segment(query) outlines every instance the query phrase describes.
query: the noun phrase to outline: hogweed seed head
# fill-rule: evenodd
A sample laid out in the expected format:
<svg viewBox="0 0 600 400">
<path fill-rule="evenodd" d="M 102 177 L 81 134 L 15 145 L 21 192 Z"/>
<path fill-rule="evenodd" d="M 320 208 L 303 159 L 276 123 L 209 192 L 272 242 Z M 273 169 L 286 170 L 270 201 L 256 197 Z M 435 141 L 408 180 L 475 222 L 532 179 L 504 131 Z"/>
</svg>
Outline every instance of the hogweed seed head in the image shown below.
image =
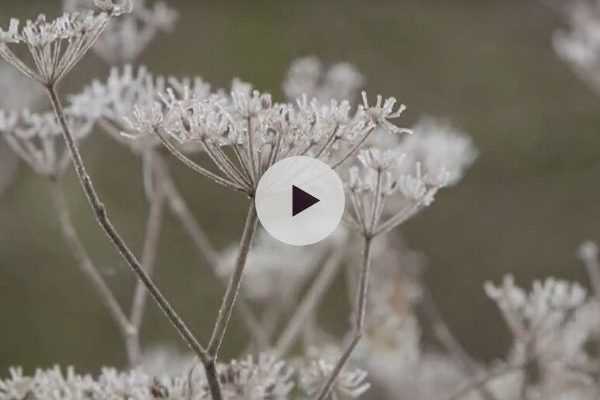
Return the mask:
<svg viewBox="0 0 600 400">
<path fill-rule="evenodd" d="M 544 330 L 550 330 L 563 324 L 573 311 L 582 305 L 586 299 L 586 290 L 577 284 L 551 278 L 541 281 L 534 281 L 531 291 L 527 293 L 524 289 L 517 287 L 512 276 L 508 275 L 504 279 L 501 285 L 496 286 L 489 282 L 484 285 L 486 294 L 495 301 L 516 335 L 521 336 L 529 334 L 543 334 Z"/>
<path fill-rule="evenodd" d="M 82 58 L 94 44 L 106 27 L 112 17 L 128 12 L 131 2 L 127 0 L 117 3 L 111 0 L 104 0 L 97 2 L 100 7 L 100 11 L 93 11 L 66 13 L 56 19 L 48 21 L 43 13 L 34 20 L 27 20 L 20 29 L 19 20 L 12 18 L 6 32 L 0 27 L 0 56 L 27 76 L 46 86 L 56 85 Z M 26 62 L 18 57 L 10 48 L 14 45 L 25 45 L 29 51 L 31 58 L 31 62 Z"/>
<path fill-rule="evenodd" d="M 441 177 L 434 180 L 440 184 L 433 185 L 428 182 L 434 181 L 422 173 L 422 168 L 418 162 L 413 166 L 406 166 L 408 156 L 402 153 L 400 148 L 384 150 L 373 147 L 361 151 L 357 158 L 359 162 L 352 166 L 348 172 L 348 191 L 351 207 L 350 215 L 365 235 L 372 236 L 387 232 L 399 225 L 415 214 L 422 208 L 430 205 L 433 201 L 436 193 L 443 185 L 444 179 Z M 384 217 L 389 217 L 384 221 Z"/>
<path fill-rule="evenodd" d="M 171 140 L 180 144 L 199 144 L 210 157 L 217 174 L 230 185 L 250 193 L 254 191 L 259 179 L 269 166 L 282 158 L 298 155 L 312 156 L 337 167 L 354 155 L 378 124 L 390 131 L 400 132 L 400 128 L 393 129 L 388 119 L 396 118 L 401 114 L 401 110 L 394 110 L 395 99 L 381 100 L 374 108 L 360 107 L 352 112 L 348 101 L 339 102 L 334 100 L 324 103 L 304 97 L 295 103 L 275 103 L 270 94 L 260 92 L 238 81 L 233 84 L 230 93 L 222 91 L 199 95 L 189 88 L 177 91 L 168 89 L 159 95 L 160 101 L 150 106 L 146 104 L 137 107 L 128 119 L 130 130 L 139 135 L 146 135 L 152 132 L 160 136 L 162 141 Z M 235 155 L 224 151 L 224 147 L 230 148 Z"/>
<path fill-rule="evenodd" d="M 198 98 L 207 97 L 210 93 L 210 85 L 198 77 L 189 77 L 177 78 L 153 74 L 144 66 L 134 67 L 129 64 L 122 67 L 113 67 L 106 81 L 95 80 L 78 94 L 70 96 L 71 108 L 75 111 L 90 118 L 99 118 L 100 124 L 112 137 L 129 146 L 137 153 L 143 152 L 147 149 L 157 146 L 161 141 L 154 135 L 139 135 L 133 132 L 127 132 L 131 122 L 127 117 L 135 114 L 138 122 L 142 124 L 134 132 L 150 129 L 159 121 L 151 120 L 152 116 L 160 115 L 159 111 L 153 112 L 153 108 L 161 105 L 161 95 L 169 89 L 183 97 L 191 97 Z M 127 138 L 122 136 L 124 131 Z"/>
</svg>

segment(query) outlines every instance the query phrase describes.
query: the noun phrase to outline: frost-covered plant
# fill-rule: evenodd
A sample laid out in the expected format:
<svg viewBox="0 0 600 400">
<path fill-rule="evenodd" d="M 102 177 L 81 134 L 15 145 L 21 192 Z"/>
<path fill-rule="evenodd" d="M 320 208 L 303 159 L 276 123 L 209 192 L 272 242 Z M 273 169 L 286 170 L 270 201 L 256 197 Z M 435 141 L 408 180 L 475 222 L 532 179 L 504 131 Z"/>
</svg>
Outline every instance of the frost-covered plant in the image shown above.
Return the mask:
<svg viewBox="0 0 600 400">
<path fill-rule="evenodd" d="M 11 379 L 0 381 L 0 398 L 54 397 L 59 398 L 210 398 L 214 399 L 315 398 L 319 400 L 360 397 L 369 387 L 364 370 L 347 365 L 358 342 L 367 334 L 365 348 L 376 349 L 382 342 L 389 342 L 398 362 L 406 349 L 420 355 L 418 326 L 411 305 L 423 296 L 417 280 L 400 284 L 386 268 L 369 284 L 375 237 L 387 253 L 385 235 L 430 203 L 441 186 L 456 183 L 475 156 L 470 142 L 458 133 L 428 121 L 417 126 L 414 139 L 394 123 L 406 109 L 393 98 L 369 100 L 365 92 L 359 105 L 353 102 L 365 79 L 350 64 L 336 64 L 325 72 L 317 58 L 304 58 L 293 63 L 284 87 L 288 101 L 278 101 L 236 78 L 228 89 L 214 89 L 199 77 L 175 78 L 152 74 L 146 67 L 115 67 L 106 81 L 95 80 L 79 94 L 69 97 L 69 106 L 64 108 L 57 91 L 58 84 L 93 47 L 109 63 L 122 63 L 136 58 L 156 33 L 173 25 L 176 14 L 160 2 L 152 10 L 142 2 L 95 0 L 95 10 L 81 10 L 73 1 L 65 6 L 77 8 L 50 22 L 42 15 L 19 30 L 19 21 L 11 20 L 8 30 L 0 30 L 0 56 L 45 89 L 54 109 L 54 114 L 1 111 L 0 130 L 15 152 L 37 172 L 56 183 L 54 197 L 65 240 L 121 330 L 131 365 L 141 369 L 127 374 L 107 369 L 97 378 L 52 370 L 27 378 L 15 371 Z M 262 238 L 254 249 L 255 259 L 248 261 L 258 224 L 253 199 L 259 180 L 268 168 L 281 159 L 298 154 L 322 160 L 342 173 L 352 206 L 347 218 L 350 227 L 322 246 L 298 250 L 298 255 L 286 254 Z M 163 212 L 167 203 L 213 272 L 227 282 L 223 299 L 208 344 L 201 344 L 156 285 L 152 277 Z M 146 194 L 150 205 L 144 247 L 139 260 L 113 224 L 88 172 L 78 146 L 96 123 L 142 158 Z M 190 169 L 218 184 L 247 195 L 251 201 L 239 245 L 220 253 L 215 250 L 178 191 L 160 154 L 162 146 Z M 67 153 L 100 226 L 139 280 L 133 295 L 131 313 L 126 314 L 87 253 L 75 228 L 58 181 L 67 166 Z M 146 301 L 148 292 L 205 368 L 203 374 L 193 368 L 186 374 L 168 378 L 143 374 L 162 362 L 170 369 L 180 369 L 181 362 L 168 363 L 164 353 L 142 352 L 139 337 Z M 335 277 L 350 258 L 347 249 L 358 233 L 364 245 L 359 277 L 348 287 L 354 301 L 352 332 L 343 341 L 326 334 L 315 315 Z M 336 351 L 300 356 L 295 370 L 270 354 L 219 364 L 221 349 L 234 309 L 246 324 L 253 348 L 270 349 L 275 356 L 287 356 L 301 338 L 304 349 L 331 345 Z M 413 290 L 403 316 L 392 302 L 401 288 Z M 30 53 L 31 61 L 19 57 L 12 47 L 21 45 Z M 203 163 L 191 159 L 189 152 L 203 152 Z M 291 275 L 289 257 L 301 260 Z M 372 319 L 366 324 L 366 308 L 375 308 Z M 242 280 L 248 265 L 251 270 L 245 284 Z M 391 148 L 379 144 L 388 141 L 395 143 Z M 250 300 L 257 300 L 260 316 Z M 377 286 L 369 295 L 368 285 Z"/>
<path fill-rule="evenodd" d="M 120 4 L 114 3 L 110 0 L 96 0 L 97 11 L 90 11 L 67 13 L 53 20 L 48 20 L 44 14 L 40 14 L 35 20 L 27 20 L 21 28 L 18 19 L 11 19 L 7 31 L 0 29 L 0 55 L 27 76 L 48 87 L 53 86 L 68 74 L 96 42 L 113 17 L 129 12 L 131 5 L 128 0 Z M 12 46 L 23 45 L 27 47 L 31 58 L 28 62 L 20 58 L 13 52 Z"/>
<path fill-rule="evenodd" d="M 136 0 L 133 4 L 132 12 L 123 18 L 112 22 L 108 28 L 92 48 L 107 64 L 118 65 L 128 63 L 137 59 L 159 33 L 172 31 L 178 18 L 178 13 L 165 2 L 159 1 L 149 6 L 145 0 Z M 70 12 L 88 8 L 92 5 L 92 0 L 63 0 L 65 11 Z"/>
<path fill-rule="evenodd" d="M 487 282 L 485 286 L 486 293 L 497 303 L 514 337 L 513 349 L 509 357 L 508 367 L 500 371 L 499 376 L 510 373 L 519 373 L 520 377 L 513 385 L 513 389 L 504 386 L 504 389 L 528 398 L 532 397 L 553 398 L 558 395 L 578 399 L 590 399 L 597 395 L 597 389 L 593 383 L 594 363 L 587 347 L 590 341 L 596 340 L 600 322 L 597 303 L 589 301 L 586 296 L 586 291 L 578 284 L 550 278 L 543 281 L 535 281 L 530 292 L 516 286 L 511 275 L 505 277 L 502 284 L 497 286 Z M 494 383 L 494 373 L 480 384 Z"/>
<path fill-rule="evenodd" d="M 205 376 L 191 371 L 175 375 L 164 373 L 158 376 L 149 375 L 139 370 L 121 372 L 108 368 L 103 369 L 99 376 L 78 375 L 72 367 L 64 371 L 56 367 L 49 370 L 39 370 L 31 377 L 25 377 L 21 369 L 12 369 L 10 378 L 0 382 L 0 400 L 29 398 L 44 399 L 69 400 L 128 398 L 134 400 L 167 399 L 206 399 L 210 395 L 209 386 Z M 223 400 L 233 400 L 286 399 L 298 379 L 295 371 L 282 362 L 269 355 L 262 354 L 255 358 L 249 356 L 240 360 L 233 360 L 227 364 L 221 364 L 217 366 L 220 382 L 223 388 Z"/>
</svg>

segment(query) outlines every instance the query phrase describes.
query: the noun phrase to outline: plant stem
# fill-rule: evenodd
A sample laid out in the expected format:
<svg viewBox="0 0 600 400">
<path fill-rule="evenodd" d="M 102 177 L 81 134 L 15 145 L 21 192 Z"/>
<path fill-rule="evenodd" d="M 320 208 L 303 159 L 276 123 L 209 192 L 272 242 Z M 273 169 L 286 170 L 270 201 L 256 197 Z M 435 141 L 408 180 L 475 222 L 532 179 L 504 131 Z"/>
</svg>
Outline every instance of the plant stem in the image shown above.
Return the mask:
<svg viewBox="0 0 600 400">
<path fill-rule="evenodd" d="M 163 219 L 163 214 L 165 197 L 163 189 L 158 185 L 150 199 L 150 211 L 149 211 L 141 260 L 143 266 L 147 274 L 152 275 L 156 260 L 160 235 Z M 138 281 L 135 290 L 130 315 L 131 322 L 136 329 L 136 336 L 132 337 L 128 345 L 130 353 L 134 356 L 133 361 L 136 366 L 139 362 L 141 354 L 141 347 L 139 334 L 147 304 L 147 291 L 141 281 Z"/>
<path fill-rule="evenodd" d="M 337 362 L 331 374 L 321 389 L 317 398 L 319 400 L 324 400 L 328 398 L 338 377 L 345 366 L 354 349 L 362 337 L 364 330 L 369 279 L 370 271 L 372 260 L 372 246 L 373 236 L 364 235 L 364 242 L 363 260 L 356 303 L 355 315 L 355 319 L 352 336 L 340 358 Z"/>
<path fill-rule="evenodd" d="M 222 302 L 208 347 L 208 354 L 215 359 L 218 357 L 219 351 L 230 320 L 240 288 L 244 270 L 246 265 L 247 258 L 255 235 L 258 219 L 253 198 L 252 197 L 247 215 L 242 236 L 240 242 L 240 248 L 234 272 L 231 277 Z"/>
<path fill-rule="evenodd" d="M 196 248 L 201 257 L 204 259 L 214 277 L 223 283 L 224 288 L 226 284 L 225 280 L 217 272 L 217 266 L 219 262 L 219 255 L 201 226 L 189 208 L 180 192 L 178 190 L 163 161 L 158 154 L 155 154 L 155 161 L 162 172 L 161 182 L 171 210 Z M 251 306 L 241 295 L 238 301 L 238 314 L 257 343 L 262 348 L 266 348 L 270 346 L 269 335 L 262 326 Z"/>
<path fill-rule="evenodd" d="M 63 237 L 73 256 L 77 259 L 79 268 L 89 280 L 113 319 L 117 325 L 126 343 L 132 336 L 136 334 L 134 325 L 130 323 L 120 304 L 89 256 L 87 251 L 81 241 L 73 223 L 61 183 L 57 178 L 51 180 L 51 192 L 54 206 L 57 213 Z M 127 350 L 128 360 L 131 365 L 134 361 L 131 353 Z"/>
<path fill-rule="evenodd" d="M 204 347 L 200 344 L 187 326 L 160 291 L 120 235 L 112 223 L 107 213 L 105 206 L 100 199 L 82 160 L 79 149 L 66 121 L 63 108 L 57 93 L 55 86 L 51 85 L 47 87 L 48 94 L 56 115 L 62 128 L 62 133 L 72 159 L 73 164 L 81 185 L 98 222 L 114 246 L 132 270 L 142 282 L 173 326 L 192 349 L 205 364 L 211 361 Z M 213 392 L 213 400 L 221 400 L 220 390 L 217 395 Z"/>
</svg>

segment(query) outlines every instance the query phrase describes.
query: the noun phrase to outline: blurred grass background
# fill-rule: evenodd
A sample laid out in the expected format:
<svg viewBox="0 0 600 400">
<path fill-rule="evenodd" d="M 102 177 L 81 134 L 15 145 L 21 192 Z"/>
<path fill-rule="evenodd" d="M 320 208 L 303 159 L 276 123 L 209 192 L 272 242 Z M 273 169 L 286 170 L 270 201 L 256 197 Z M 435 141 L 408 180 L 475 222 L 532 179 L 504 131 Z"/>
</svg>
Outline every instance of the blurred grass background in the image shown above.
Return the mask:
<svg viewBox="0 0 600 400">
<path fill-rule="evenodd" d="M 600 119 L 600 100 L 553 54 L 550 35 L 562 25 L 559 16 L 535 1 L 512 0 L 294 1 L 176 1 L 170 3 L 181 12 L 176 33 L 158 38 L 140 60 L 156 72 L 200 75 L 220 88 L 236 75 L 281 98 L 281 82 L 292 58 L 315 54 L 326 62 L 351 61 L 366 75 L 370 94 L 394 95 L 410 107 L 401 125 L 410 126 L 424 114 L 445 118 L 474 137 L 481 156 L 460 185 L 441 192 L 435 204 L 404 227 L 403 233 L 411 246 L 426 253 L 429 262 L 426 278 L 444 314 L 463 343 L 475 355 L 489 360 L 504 353 L 510 339 L 497 311 L 483 293 L 482 282 L 512 272 L 520 283 L 550 275 L 585 281 L 585 276 L 574 255 L 580 241 L 599 237 Z M 124 365 L 125 359 L 116 329 L 65 249 L 48 199 L 46 183 L 22 165 L 16 181 L 0 199 L 0 376 L 9 365 L 22 365 L 27 369 L 55 364 L 73 364 L 86 371 L 110 364 Z M 84 144 L 85 157 L 116 224 L 136 250 L 140 251 L 147 208 L 142 191 L 139 160 L 104 136 L 96 135 Z M 197 263 L 193 249 L 177 225 L 169 219 L 161 242 L 158 276 L 160 286 L 203 339 L 208 335 L 222 292 Z M 245 212 L 245 199 L 210 184 L 172 163 L 187 199 L 219 248 L 237 239 Z M 71 174 L 67 183 L 77 223 L 94 257 L 124 301 L 129 300 L 133 278 L 97 228 L 78 185 Z M 56 15 L 59 1 L 2 0 L 0 19 L 4 27 L 10 16 L 26 18 L 40 12 Z M 165 343 L 182 344 L 152 304 L 144 328 L 145 345 Z M 108 69 L 93 54 L 86 58 L 62 90 L 78 90 L 90 77 L 105 77 Z M 242 326 L 235 324 L 225 346 L 231 356 L 242 347 L 244 338 Z M 324 313 L 341 332 L 347 320 L 333 308 Z"/>
</svg>

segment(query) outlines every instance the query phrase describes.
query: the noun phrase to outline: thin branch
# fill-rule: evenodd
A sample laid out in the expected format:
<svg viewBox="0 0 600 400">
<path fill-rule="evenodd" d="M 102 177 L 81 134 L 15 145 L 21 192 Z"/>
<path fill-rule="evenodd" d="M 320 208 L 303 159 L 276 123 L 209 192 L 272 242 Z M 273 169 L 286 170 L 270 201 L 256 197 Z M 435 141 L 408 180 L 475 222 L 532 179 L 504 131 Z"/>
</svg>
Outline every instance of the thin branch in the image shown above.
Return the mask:
<svg viewBox="0 0 600 400">
<path fill-rule="evenodd" d="M 249 208 L 242 236 L 240 242 L 240 248 L 234 272 L 231 277 L 222 302 L 208 347 L 208 352 L 211 357 L 217 358 L 225 334 L 240 290 L 241 282 L 247 259 L 255 234 L 258 220 L 254 200 L 249 203 Z"/>
<path fill-rule="evenodd" d="M 364 136 L 339 160 L 330 166 L 332 169 L 336 169 L 340 166 L 347 160 L 355 155 L 366 141 L 374 130 L 376 128 L 374 127 L 368 129 Z"/>
<path fill-rule="evenodd" d="M 320 391 L 317 400 L 324 400 L 328 398 L 338 377 L 345 366 L 354 349 L 362 337 L 364 332 L 364 324 L 366 313 L 366 309 L 368 289 L 370 271 L 372 260 L 372 244 L 373 238 L 370 236 L 364 236 L 364 245 L 363 260 L 359 285 L 359 289 L 357 293 L 355 316 L 355 320 L 353 330 L 353 334 L 342 355 L 336 364 L 332 372 Z"/>
<path fill-rule="evenodd" d="M 219 260 L 219 255 L 210 242 L 208 237 L 189 208 L 174 182 L 172 177 L 157 154 L 155 158 L 163 172 L 161 181 L 171 210 L 196 248 L 199 254 L 204 260 L 215 278 L 222 282 L 224 280 L 216 271 Z M 240 318 L 245 324 L 254 339 L 261 348 L 267 348 L 270 344 L 269 335 L 262 326 L 251 307 L 241 295 L 238 301 L 239 306 L 236 310 Z"/>
<path fill-rule="evenodd" d="M 158 128 L 153 131 L 160 139 L 163 144 L 169 151 L 173 155 L 186 166 L 201 175 L 210 179 L 216 183 L 228 188 L 246 193 L 248 192 L 247 188 L 241 187 L 233 182 L 214 173 L 205 168 L 202 167 L 189 158 L 179 150 L 162 134 Z"/>
</svg>

